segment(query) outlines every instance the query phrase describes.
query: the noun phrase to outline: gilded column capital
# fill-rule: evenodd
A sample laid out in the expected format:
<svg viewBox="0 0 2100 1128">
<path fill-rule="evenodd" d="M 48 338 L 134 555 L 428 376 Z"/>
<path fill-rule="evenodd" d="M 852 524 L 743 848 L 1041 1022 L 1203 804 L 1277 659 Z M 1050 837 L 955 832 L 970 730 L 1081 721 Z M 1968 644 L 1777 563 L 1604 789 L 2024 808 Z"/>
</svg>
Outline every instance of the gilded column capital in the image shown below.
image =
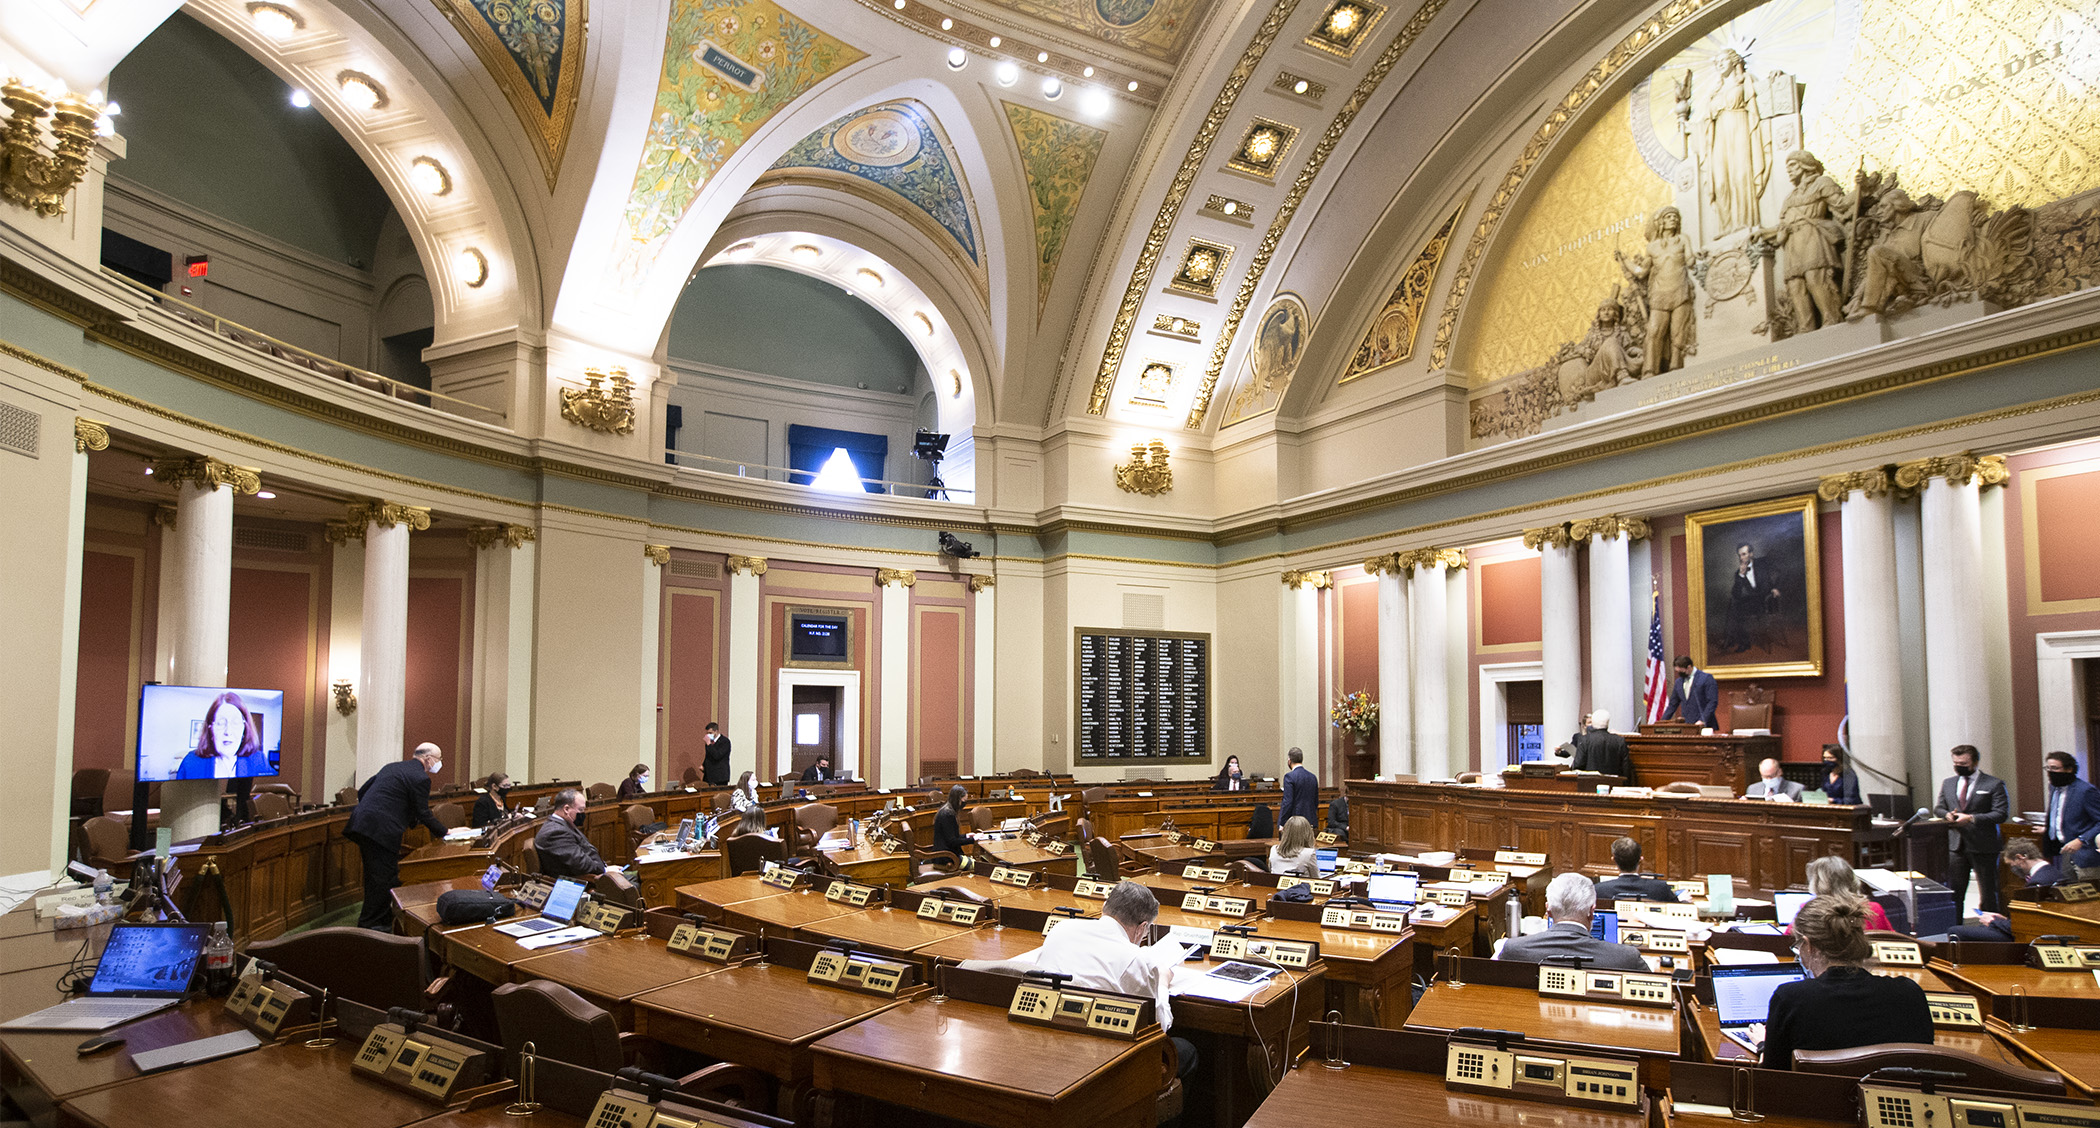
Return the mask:
<svg viewBox="0 0 2100 1128">
<path fill-rule="evenodd" d="M 1312 571 L 1288 570 L 1281 575 L 1282 583 L 1286 586 L 1296 589 L 1308 586 L 1316 590 L 1332 587 L 1332 577 L 1329 571 Z"/>
<path fill-rule="evenodd" d="M 176 527 L 178 512 L 174 506 L 163 504 L 155 507 L 152 516 L 152 521 L 154 525 L 164 528 L 172 528 Z"/>
<path fill-rule="evenodd" d="M 238 494 L 253 495 L 261 489 L 259 468 L 241 467 L 205 456 L 154 460 L 154 477 L 177 484 L 188 483 L 202 491 L 209 492 L 229 485 Z"/>
<path fill-rule="evenodd" d="M 1963 486 L 1974 480 L 1983 488 L 2002 485 L 2010 478 L 2003 455 L 1980 455 L 1964 452 L 1901 463 L 1896 467 L 1895 480 L 1897 486 L 1905 490 L 1918 490 L 1933 478 L 1940 478 L 1955 486 Z"/>
<path fill-rule="evenodd" d="M 1400 567 L 1411 569 L 1423 569 L 1437 567 L 1455 570 L 1468 568 L 1469 561 L 1463 549 L 1426 547 L 1396 554 Z"/>
<path fill-rule="evenodd" d="M 82 417 L 76 417 L 75 424 L 76 453 L 107 450 L 110 442 L 109 432 L 105 424 Z"/>
<path fill-rule="evenodd" d="M 768 566 L 766 558 L 754 556 L 728 555 L 725 561 L 725 566 L 732 575 L 749 573 L 754 576 L 761 576 L 766 574 Z"/>
<path fill-rule="evenodd" d="M 876 575 L 876 583 L 879 588 L 893 585 L 908 588 L 913 587 L 916 582 L 916 571 L 907 569 L 878 568 Z"/>
<path fill-rule="evenodd" d="M 1884 466 L 1824 476 L 1818 480 L 1817 497 L 1826 502 L 1844 502 L 1854 492 L 1859 492 L 1868 498 L 1877 498 L 1888 494 L 1891 483 L 1889 470 Z"/>
<path fill-rule="evenodd" d="M 1566 548 L 1572 546 L 1573 538 L 1567 523 L 1545 527 L 1523 530 L 1522 539 L 1526 548 L 1536 550 L 1549 546 L 1559 548 Z"/>
<path fill-rule="evenodd" d="M 348 544 L 351 540 L 363 540 L 365 535 L 365 524 L 361 522 L 353 522 L 347 521 L 329 521 L 324 524 L 324 538 L 331 544 L 340 546 Z"/>
<path fill-rule="evenodd" d="M 1403 570 L 1403 566 L 1400 562 L 1401 553 L 1389 553 L 1366 559 L 1361 566 L 1368 575 L 1396 574 Z"/>
<path fill-rule="evenodd" d="M 364 527 L 374 525 L 384 528 L 390 528 L 396 525 L 404 525 L 414 532 L 430 529 L 431 513 L 430 507 L 421 507 L 377 499 L 368 501 L 350 503 L 346 508 L 346 520 L 360 529 L 358 535 L 362 537 Z"/>
<path fill-rule="evenodd" d="M 970 574 L 968 578 L 968 587 L 971 592 L 981 592 L 993 588 L 995 584 L 995 577 L 987 574 Z"/>
<path fill-rule="evenodd" d="M 1568 524 L 1571 541 L 1581 542 L 1594 538 L 1598 540 L 1612 540 L 1624 536 L 1629 542 L 1647 539 L 1652 531 L 1647 518 L 1613 514 L 1573 521 Z"/>
<path fill-rule="evenodd" d="M 668 565 L 670 558 L 670 549 L 668 545 L 644 544 L 642 548 L 643 555 L 656 566 L 661 567 Z"/>
<path fill-rule="evenodd" d="M 486 549 L 501 544 L 513 549 L 521 548 L 525 544 L 536 540 L 536 530 L 528 526 L 503 523 L 471 526 L 468 531 L 469 542 L 475 549 Z"/>
</svg>

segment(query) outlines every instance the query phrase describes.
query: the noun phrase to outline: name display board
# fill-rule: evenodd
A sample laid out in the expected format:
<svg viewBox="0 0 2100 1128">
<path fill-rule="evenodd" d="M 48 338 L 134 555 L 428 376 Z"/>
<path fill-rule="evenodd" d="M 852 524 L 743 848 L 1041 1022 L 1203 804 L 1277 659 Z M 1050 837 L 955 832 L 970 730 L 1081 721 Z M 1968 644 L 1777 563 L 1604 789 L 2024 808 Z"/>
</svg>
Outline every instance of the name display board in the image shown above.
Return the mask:
<svg viewBox="0 0 2100 1128">
<path fill-rule="evenodd" d="M 1210 635 L 1151 631 L 1114 631 L 1080 628 L 1075 633 L 1077 758 L 1081 762 L 1145 759 L 1209 760 L 1210 754 L 1209 724 Z"/>
</svg>

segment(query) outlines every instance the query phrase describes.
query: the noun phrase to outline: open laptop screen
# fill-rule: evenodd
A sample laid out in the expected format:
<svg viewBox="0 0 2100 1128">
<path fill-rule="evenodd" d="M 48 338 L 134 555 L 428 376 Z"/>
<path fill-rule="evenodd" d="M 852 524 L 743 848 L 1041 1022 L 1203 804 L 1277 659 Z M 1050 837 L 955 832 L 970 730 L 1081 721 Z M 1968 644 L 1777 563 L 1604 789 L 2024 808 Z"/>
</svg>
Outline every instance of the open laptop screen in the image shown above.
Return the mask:
<svg viewBox="0 0 2100 1128">
<path fill-rule="evenodd" d="M 1772 996 L 1780 986 L 1803 979 L 1806 973 L 1798 963 L 1713 968 L 1711 972 L 1715 1004 L 1723 1028 L 1767 1021 Z"/>
<path fill-rule="evenodd" d="M 118 924 L 113 928 L 89 988 L 90 994 L 129 996 L 178 995 L 187 990 L 197 970 L 209 926 L 201 924 Z"/>
<path fill-rule="evenodd" d="M 1419 900 L 1419 875 L 1415 873 L 1378 873 L 1368 875 L 1366 897 L 1375 903 L 1413 906 Z"/>
<path fill-rule="evenodd" d="M 570 922 L 578 908 L 584 888 L 582 883 L 569 879 L 558 879 L 542 908 L 542 916 L 562 922 Z"/>
<path fill-rule="evenodd" d="M 1337 867 L 1338 862 L 1339 850 L 1334 848 L 1318 848 L 1316 852 L 1318 871 L 1321 876 L 1331 875 Z"/>
<path fill-rule="evenodd" d="M 1618 943 L 1619 916 L 1617 912 L 1612 910 L 1600 910 L 1593 913 L 1591 924 L 1591 933 L 1594 938 L 1610 943 Z"/>
<path fill-rule="evenodd" d="M 1782 925 L 1791 925 L 1797 913 L 1814 896 L 1806 892 L 1779 891 L 1772 894 L 1776 920 Z"/>
</svg>

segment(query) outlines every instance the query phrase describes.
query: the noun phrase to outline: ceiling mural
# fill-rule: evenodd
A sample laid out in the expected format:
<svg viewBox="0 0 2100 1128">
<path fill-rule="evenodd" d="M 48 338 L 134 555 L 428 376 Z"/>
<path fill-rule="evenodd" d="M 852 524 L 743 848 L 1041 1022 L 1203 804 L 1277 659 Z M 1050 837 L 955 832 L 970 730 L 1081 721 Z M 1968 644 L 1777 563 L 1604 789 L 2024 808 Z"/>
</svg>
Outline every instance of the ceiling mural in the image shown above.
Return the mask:
<svg viewBox="0 0 2100 1128">
<path fill-rule="evenodd" d="M 1272 302 L 1259 320 L 1253 341 L 1242 359 L 1242 374 L 1228 404 L 1224 426 L 1276 411 L 1295 376 L 1308 332 L 1309 318 L 1302 302 L 1293 294 L 1282 294 Z"/>
<path fill-rule="evenodd" d="M 1338 382 L 1344 383 L 1411 358 L 1423 311 L 1438 269 L 1467 201 L 1462 201 L 1416 255 L 1389 296 Z"/>
<path fill-rule="evenodd" d="M 556 182 L 573 118 L 584 66 L 588 0 L 434 0 L 443 14 L 469 42 L 519 116 L 532 139 L 550 190 Z"/>
<path fill-rule="evenodd" d="M 1103 131 L 1016 103 L 1002 102 L 1025 169 L 1033 215 L 1038 268 L 1038 316 L 1046 300 L 1066 240 L 1107 135 Z"/>
<path fill-rule="evenodd" d="M 902 204 L 908 217 L 928 220 L 950 239 L 963 258 L 976 269 L 983 266 L 978 227 L 973 218 L 972 202 L 949 141 L 931 111 L 917 100 L 903 99 L 852 111 L 807 136 L 774 163 L 764 180 L 799 179 L 827 182 L 850 190 L 877 189 L 872 195 L 886 205 Z"/>
<path fill-rule="evenodd" d="M 1216 0 L 991 0 L 1001 7 L 1079 32 L 1170 65 L 1178 63 L 1189 41 Z"/>
<path fill-rule="evenodd" d="M 624 214 L 625 243 L 614 256 L 613 281 L 626 294 L 637 291 L 660 249 L 712 177 L 749 138 L 800 95 L 865 56 L 863 52 L 816 29 L 767 0 L 673 0 L 664 61 L 649 131 Z"/>
</svg>

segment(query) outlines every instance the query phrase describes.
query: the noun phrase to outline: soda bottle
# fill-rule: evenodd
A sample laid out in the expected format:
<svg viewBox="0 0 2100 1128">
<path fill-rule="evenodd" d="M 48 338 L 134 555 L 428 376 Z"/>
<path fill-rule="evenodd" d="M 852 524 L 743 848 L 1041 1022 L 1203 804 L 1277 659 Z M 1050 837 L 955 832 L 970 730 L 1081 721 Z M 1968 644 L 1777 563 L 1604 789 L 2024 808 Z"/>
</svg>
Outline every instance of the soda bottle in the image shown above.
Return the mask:
<svg viewBox="0 0 2100 1128">
<path fill-rule="evenodd" d="M 213 997 L 223 997 L 229 994 L 233 985 L 234 944 L 227 930 L 226 921 L 214 922 L 214 930 L 205 948 L 206 992 Z"/>
</svg>

